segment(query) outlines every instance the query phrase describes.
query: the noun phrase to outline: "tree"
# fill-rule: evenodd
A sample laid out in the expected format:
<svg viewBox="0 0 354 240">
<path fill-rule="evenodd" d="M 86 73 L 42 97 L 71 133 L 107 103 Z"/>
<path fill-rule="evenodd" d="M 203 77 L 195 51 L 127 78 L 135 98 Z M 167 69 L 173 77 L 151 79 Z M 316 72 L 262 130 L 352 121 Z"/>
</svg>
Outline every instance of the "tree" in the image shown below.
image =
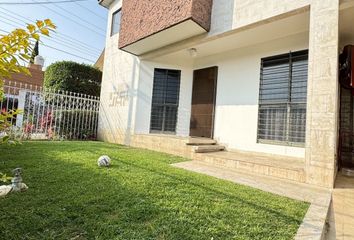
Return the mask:
<svg viewBox="0 0 354 240">
<path fill-rule="evenodd" d="M 31 55 L 30 63 L 33 64 L 35 59 L 35 57 L 39 55 L 39 43 L 40 42 L 36 41 L 33 51 Z"/>
<path fill-rule="evenodd" d="M 52 31 L 56 28 L 49 18 L 44 20 L 45 21 L 39 20 L 34 24 L 28 24 L 26 29 L 17 29 L 13 31 L 7 35 L 0 35 L 0 102 L 4 97 L 4 93 L 3 89 L 4 79 L 11 79 L 11 75 L 15 73 L 21 73 L 31 75 L 27 67 L 20 64 L 20 61 L 27 62 L 31 59 L 31 55 L 34 49 L 33 45 L 34 41 L 40 41 L 40 35 L 50 36 L 50 31 Z M 6 131 L 11 125 L 9 119 L 13 118 L 19 111 L 12 111 L 10 112 L 0 112 L 0 133 L 6 132 Z M 0 137 L 0 143 L 9 141 L 6 135 L 5 137 Z"/>
<path fill-rule="evenodd" d="M 63 61 L 54 63 L 47 67 L 44 78 L 44 87 L 54 90 L 58 90 L 74 92 L 90 95 L 96 96 L 100 96 L 100 91 L 102 75 L 102 72 L 98 69 L 86 64 L 80 64 L 75 62 L 69 61 Z"/>
</svg>

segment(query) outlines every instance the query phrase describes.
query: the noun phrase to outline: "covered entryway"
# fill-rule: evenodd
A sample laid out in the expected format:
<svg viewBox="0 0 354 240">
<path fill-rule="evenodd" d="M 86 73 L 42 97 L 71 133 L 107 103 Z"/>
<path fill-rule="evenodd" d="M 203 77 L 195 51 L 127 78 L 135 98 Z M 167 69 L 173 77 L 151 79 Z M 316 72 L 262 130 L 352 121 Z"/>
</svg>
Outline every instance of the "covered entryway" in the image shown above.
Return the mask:
<svg viewBox="0 0 354 240">
<path fill-rule="evenodd" d="M 352 24 L 354 17 L 354 6 L 341 11 L 340 18 L 340 47 L 339 68 L 340 74 L 339 78 L 340 96 L 339 132 L 338 157 L 338 163 L 340 171 L 346 175 L 354 175 L 354 28 Z"/>
<path fill-rule="evenodd" d="M 190 136 L 196 137 L 200 137 L 213 138 L 214 119 L 215 113 L 216 90 L 217 84 L 217 79 L 218 67 L 211 67 L 209 68 L 195 70 L 193 76 L 192 105 L 191 109 L 190 132 Z"/>
<path fill-rule="evenodd" d="M 330 226 L 335 229 L 333 239 L 354 239 L 354 191 L 354 104 L 354 73 L 353 69 L 354 63 L 354 48 L 349 46 L 354 44 L 354 2 L 348 2 L 343 4 L 340 13 L 340 34 L 339 49 L 341 54 L 339 67 L 340 71 L 340 105 L 339 128 L 338 159 L 339 171 L 337 175 L 334 188 L 332 194 L 334 218 L 330 218 Z"/>
</svg>

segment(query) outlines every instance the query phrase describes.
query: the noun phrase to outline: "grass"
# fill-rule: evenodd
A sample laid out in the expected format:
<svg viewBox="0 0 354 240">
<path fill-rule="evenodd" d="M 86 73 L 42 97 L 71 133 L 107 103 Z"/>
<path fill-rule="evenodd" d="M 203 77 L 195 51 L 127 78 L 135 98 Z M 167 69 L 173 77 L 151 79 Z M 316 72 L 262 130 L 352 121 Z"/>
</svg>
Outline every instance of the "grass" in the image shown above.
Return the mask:
<svg viewBox="0 0 354 240">
<path fill-rule="evenodd" d="M 12 194 L 0 200 L 0 233 L 2 239 L 184 239 L 293 239 L 308 208 L 308 204 L 225 181 L 175 168 L 168 164 L 183 161 L 186 159 L 156 152 L 97 142 L 27 142 L 17 146 L 0 146 L 0 172 L 9 173 L 16 167 L 23 167 L 23 180 L 29 187 L 28 192 Z M 97 158 L 105 153 L 113 159 L 113 166 L 108 169 L 98 168 L 96 164 Z"/>
</svg>

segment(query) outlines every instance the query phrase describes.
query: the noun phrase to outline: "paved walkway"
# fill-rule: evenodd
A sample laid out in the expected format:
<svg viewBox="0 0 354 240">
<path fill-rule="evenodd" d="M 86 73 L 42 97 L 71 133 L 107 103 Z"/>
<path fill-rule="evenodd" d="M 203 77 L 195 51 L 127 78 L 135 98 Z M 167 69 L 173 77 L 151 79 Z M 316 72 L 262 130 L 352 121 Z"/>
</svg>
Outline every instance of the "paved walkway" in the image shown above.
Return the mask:
<svg viewBox="0 0 354 240">
<path fill-rule="evenodd" d="M 336 239 L 343 240 L 354 240 L 354 178 L 344 177 L 339 172 L 335 184 L 335 188 L 333 191 L 333 205 L 335 222 L 336 230 Z"/>
<path fill-rule="evenodd" d="M 305 239 L 318 240 L 322 239 L 324 232 L 325 234 L 326 221 L 331 201 L 331 192 L 326 189 L 310 186 L 309 185 L 272 177 L 255 175 L 233 171 L 223 168 L 219 168 L 214 165 L 198 161 L 189 161 L 187 162 L 173 164 L 173 166 L 208 175 L 221 179 L 248 186 L 290 198 L 311 203 L 311 205 L 299 229 L 295 239 Z"/>
</svg>

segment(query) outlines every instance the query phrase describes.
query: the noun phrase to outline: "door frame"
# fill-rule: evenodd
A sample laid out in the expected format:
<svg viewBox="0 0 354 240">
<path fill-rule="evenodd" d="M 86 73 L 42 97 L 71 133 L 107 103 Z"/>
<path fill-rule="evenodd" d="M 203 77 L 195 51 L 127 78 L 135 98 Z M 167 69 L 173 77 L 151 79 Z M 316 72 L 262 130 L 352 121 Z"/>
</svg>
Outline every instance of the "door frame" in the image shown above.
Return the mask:
<svg viewBox="0 0 354 240">
<path fill-rule="evenodd" d="M 192 91 L 191 104 L 190 120 L 189 122 L 191 126 L 192 114 L 193 98 L 194 84 L 195 76 L 195 72 L 200 70 L 204 70 L 213 68 L 215 69 L 214 78 L 214 82 L 213 99 L 212 118 L 211 130 L 211 134 L 210 138 L 212 139 L 214 138 L 215 120 L 216 107 L 217 91 L 218 77 L 219 67 L 216 65 L 214 66 L 207 67 L 195 69 L 194 68 L 193 73 Z M 192 136 L 190 130 L 190 125 L 189 127 L 189 136 L 192 137 L 199 137 L 197 136 Z"/>
</svg>

